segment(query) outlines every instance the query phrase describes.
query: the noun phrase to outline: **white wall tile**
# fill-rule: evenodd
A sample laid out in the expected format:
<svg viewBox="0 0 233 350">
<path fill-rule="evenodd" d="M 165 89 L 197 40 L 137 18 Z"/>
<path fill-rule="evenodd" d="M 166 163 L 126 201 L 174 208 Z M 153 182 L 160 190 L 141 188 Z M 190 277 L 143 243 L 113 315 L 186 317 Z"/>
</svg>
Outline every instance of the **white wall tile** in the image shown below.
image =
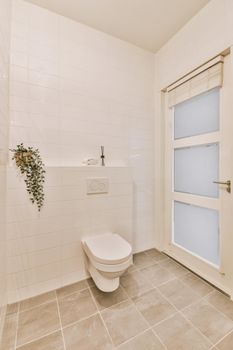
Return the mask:
<svg viewBox="0 0 233 350">
<path fill-rule="evenodd" d="M 18 66 L 12 64 L 10 67 L 10 78 L 11 80 L 15 80 L 21 82 L 27 82 L 28 80 L 28 72 L 27 68 Z"/>
<path fill-rule="evenodd" d="M 11 50 L 14 52 L 20 53 L 26 55 L 28 54 L 29 48 L 28 42 L 27 38 L 23 36 L 15 35 L 12 32 L 11 43 Z"/>
<path fill-rule="evenodd" d="M 24 183 L 12 163 L 8 170 L 7 241 L 9 293 L 10 302 L 76 281 L 86 276 L 81 245 L 82 237 L 109 231 L 119 232 L 122 236 L 131 241 L 137 251 L 153 246 L 153 201 L 147 192 L 153 193 L 153 127 L 153 113 L 154 55 L 127 43 L 21 0 L 13 0 L 10 87 L 10 129 L 9 146 L 14 147 L 20 142 L 39 148 L 46 167 L 45 204 L 40 215 L 28 200 Z M 89 197 L 86 193 L 86 177 L 108 177 L 110 182 L 109 194 Z M 100 158 L 100 145 L 105 145 L 106 161 L 107 167 L 86 168 L 80 166 L 85 158 Z"/>
<path fill-rule="evenodd" d="M 28 64 L 28 55 L 24 53 L 12 50 L 14 49 L 12 48 L 10 59 L 11 64 L 14 65 L 22 67 L 27 68 Z"/>
<path fill-rule="evenodd" d="M 8 259 L 8 272 L 11 283 L 11 290 L 9 295 L 13 298 L 20 295 L 13 293 L 14 285 L 20 291 L 28 285 L 28 295 L 33 294 L 32 285 L 36 285 L 47 279 L 48 274 L 43 275 L 44 265 L 54 267 L 53 263 L 60 263 L 59 275 L 52 275 L 51 279 L 58 278 L 61 287 L 67 281 L 75 282 L 74 276 L 86 276 L 81 243 L 82 237 L 108 231 L 119 232 L 131 242 L 132 212 L 132 186 L 130 170 L 124 167 L 118 168 L 88 168 L 82 167 L 72 168 L 57 167 L 55 168 L 46 168 L 48 172 L 49 185 L 44 189 L 48 196 L 45 207 L 39 215 L 30 203 L 26 203 L 28 200 L 22 180 L 18 178 L 18 186 L 16 181 L 10 181 L 11 185 L 8 191 L 7 255 Z M 86 191 L 86 178 L 108 175 L 110 183 L 109 193 L 104 195 L 87 196 Z M 9 168 L 9 179 L 18 174 L 13 168 Z M 116 184 L 113 176 L 115 172 L 121 175 Z M 122 184 L 118 181 L 122 179 Z"/>
<path fill-rule="evenodd" d="M 7 0 L 2 0 L 0 3 L 0 282 L 0 340 L 4 323 L 7 300 L 7 275 L 6 252 L 6 187 L 7 181 L 6 168 L 8 149 L 8 136 L 9 114 L 9 108 L 8 104 L 9 96 L 9 77 L 8 70 L 9 72 L 10 42 L 10 26 L 11 6 L 11 2 Z"/>
</svg>

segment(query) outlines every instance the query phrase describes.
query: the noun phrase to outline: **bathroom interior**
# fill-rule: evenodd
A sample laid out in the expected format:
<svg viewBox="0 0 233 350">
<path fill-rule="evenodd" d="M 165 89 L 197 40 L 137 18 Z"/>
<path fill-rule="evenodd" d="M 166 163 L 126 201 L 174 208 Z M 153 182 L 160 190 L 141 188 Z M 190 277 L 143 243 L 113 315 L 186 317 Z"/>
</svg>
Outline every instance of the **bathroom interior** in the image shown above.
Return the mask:
<svg viewBox="0 0 233 350">
<path fill-rule="evenodd" d="M 231 183 L 233 179 L 233 98 L 233 0 L 0 0 L 0 350 L 233 350 L 233 202 Z"/>
</svg>

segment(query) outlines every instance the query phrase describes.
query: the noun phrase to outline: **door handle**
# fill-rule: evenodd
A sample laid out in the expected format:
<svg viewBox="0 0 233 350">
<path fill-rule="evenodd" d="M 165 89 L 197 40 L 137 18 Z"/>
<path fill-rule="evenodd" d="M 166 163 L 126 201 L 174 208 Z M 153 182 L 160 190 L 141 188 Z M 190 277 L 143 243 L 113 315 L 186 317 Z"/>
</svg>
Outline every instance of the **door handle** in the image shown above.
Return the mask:
<svg viewBox="0 0 233 350">
<path fill-rule="evenodd" d="M 222 181 L 213 181 L 213 183 L 221 185 L 225 185 L 226 187 L 226 191 L 229 193 L 231 193 L 231 182 L 232 181 L 228 180 L 224 182 Z"/>
</svg>

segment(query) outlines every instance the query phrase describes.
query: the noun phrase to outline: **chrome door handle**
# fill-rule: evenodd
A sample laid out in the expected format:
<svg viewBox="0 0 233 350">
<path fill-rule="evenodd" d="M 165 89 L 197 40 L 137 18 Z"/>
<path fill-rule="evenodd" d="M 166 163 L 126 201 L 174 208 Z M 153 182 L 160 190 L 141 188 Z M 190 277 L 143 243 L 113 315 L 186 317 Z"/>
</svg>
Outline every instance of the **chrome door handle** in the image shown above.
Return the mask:
<svg viewBox="0 0 233 350">
<path fill-rule="evenodd" d="M 227 187 L 226 190 L 228 193 L 231 193 L 231 182 L 232 181 L 228 180 L 224 182 L 222 181 L 214 181 L 212 182 L 216 184 L 225 185 Z"/>
</svg>

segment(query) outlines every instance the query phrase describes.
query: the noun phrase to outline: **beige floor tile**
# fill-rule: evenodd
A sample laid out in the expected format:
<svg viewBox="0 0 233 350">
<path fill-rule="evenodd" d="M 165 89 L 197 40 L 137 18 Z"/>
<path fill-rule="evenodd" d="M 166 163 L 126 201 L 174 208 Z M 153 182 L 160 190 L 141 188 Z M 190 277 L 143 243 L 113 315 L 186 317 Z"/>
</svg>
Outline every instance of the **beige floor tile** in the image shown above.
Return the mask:
<svg viewBox="0 0 233 350">
<path fill-rule="evenodd" d="M 96 302 L 99 309 L 100 310 L 113 306 L 113 305 L 128 299 L 128 297 L 126 293 L 122 287 L 121 286 L 115 291 L 106 293 L 101 291 L 96 287 L 92 287 L 91 290 Z"/>
<path fill-rule="evenodd" d="M 55 291 L 50 291 L 52 292 L 45 293 L 28 299 L 21 301 L 19 307 L 19 311 L 21 312 L 39 305 L 52 301 L 56 299 L 56 295 Z"/>
<path fill-rule="evenodd" d="M 203 336 L 193 327 L 192 327 L 181 315 L 177 314 L 154 327 L 155 332 L 157 333 L 159 337 L 166 346 L 168 350 L 205 350 L 210 349 L 211 345 L 207 339 Z"/>
<path fill-rule="evenodd" d="M 218 343 L 216 348 L 220 350 L 232 350 L 233 348 L 233 332 L 231 333 L 227 336 L 219 343 Z"/>
<path fill-rule="evenodd" d="M 64 336 L 65 340 L 66 350 L 113 350 L 113 346 L 106 330 L 99 315 L 94 315 L 89 318 L 79 322 L 75 324 L 64 329 Z"/>
<path fill-rule="evenodd" d="M 204 300 L 202 300 L 182 311 L 185 315 L 202 333 L 214 343 L 218 341 L 233 329 L 233 322 L 228 318 L 223 315 Z"/>
<path fill-rule="evenodd" d="M 164 350 L 165 348 L 161 343 L 159 340 L 151 330 L 149 330 L 137 336 L 131 340 L 121 345 L 116 349 L 118 350 Z"/>
<path fill-rule="evenodd" d="M 85 289 L 69 295 L 58 300 L 59 306 L 62 325 L 63 327 L 87 317 L 88 317 L 97 312 L 97 309 L 93 300 L 90 292 L 89 289 Z"/>
<path fill-rule="evenodd" d="M 178 277 L 182 276 L 189 272 L 189 270 L 188 270 L 184 267 L 173 260 L 172 259 L 169 259 L 159 262 L 161 266 L 168 270 Z"/>
<path fill-rule="evenodd" d="M 95 286 L 95 284 L 92 278 L 91 277 L 87 279 L 86 280 L 86 281 L 89 287 L 91 287 Z"/>
<path fill-rule="evenodd" d="M 133 262 L 136 267 L 137 268 L 141 268 L 149 266 L 155 264 L 155 262 L 156 262 L 154 258 L 143 252 L 139 252 L 141 253 L 134 254 L 133 258 Z"/>
<path fill-rule="evenodd" d="M 121 284 L 126 291 L 129 296 L 131 297 L 138 296 L 143 293 L 153 288 L 152 284 L 146 279 L 140 271 L 135 271 L 133 272 L 125 275 L 121 277 Z"/>
<path fill-rule="evenodd" d="M 145 253 L 152 257 L 157 261 L 160 261 L 168 259 L 168 256 L 162 253 L 155 249 L 152 249 L 145 251 Z"/>
<path fill-rule="evenodd" d="M 63 340 L 62 335 L 60 331 L 54 333 L 44 337 L 34 342 L 29 343 L 21 347 L 17 348 L 17 350 L 64 350 Z"/>
<path fill-rule="evenodd" d="M 170 281 L 158 287 L 158 288 L 161 292 L 176 308 L 181 309 L 182 309 L 193 303 L 194 303 L 200 299 L 200 296 L 192 291 L 192 289 L 187 286 L 180 281 L 179 279 L 175 279 L 175 280 Z"/>
<path fill-rule="evenodd" d="M 61 298 L 78 291 L 88 288 L 88 285 L 87 280 L 84 280 L 61 288 L 56 290 L 56 291 L 58 298 Z"/>
<path fill-rule="evenodd" d="M 233 350 L 233 302 L 226 296 L 216 290 L 206 282 L 166 256 L 154 249 L 135 255 L 135 262 L 121 278 L 121 287 L 113 293 L 105 293 L 98 290 L 91 278 L 62 288 L 56 291 L 43 294 L 8 306 L 6 321 L 4 328 L 2 343 L 0 350 L 14 350 L 17 322 L 19 316 L 17 343 L 17 350 L 64 350 L 63 340 L 60 330 L 60 324 L 56 299 L 56 292 L 58 297 L 60 312 L 66 340 L 66 350 L 161 350 L 165 349 L 158 338 L 163 341 L 168 350 L 209 350 L 212 344 L 218 343 L 210 350 Z M 192 323 L 187 322 L 180 313 L 176 313 L 176 306 Z M 98 314 L 95 301 L 103 317 L 105 325 Z M 159 338 L 148 328 L 148 323 L 152 326 Z M 108 331 L 112 337 L 115 347 L 111 341 Z M 129 295 L 133 301 L 129 300 Z"/>
<path fill-rule="evenodd" d="M 6 316 L 5 321 L 2 337 L 2 341 L 0 343 L 0 350 L 11 350 L 13 349 L 15 345 L 16 331 L 17 323 L 17 319 L 18 315 L 17 314 L 14 314 Z"/>
<path fill-rule="evenodd" d="M 160 266 L 161 265 L 156 264 L 145 268 L 144 268 L 140 270 L 143 275 L 152 283 L 152 285 L 156 287 L 171 280 L 176 278 L 176 276 L 168 270 L 165 269 Z"/>
<path fill-rule="evenodd" d="M 205 298 L 210 303 L 220 311 L 233 320 L 233 301 L 231 301 L 229 297 L 218 291 L 215 291 Z"/>
<path fill-rule="evenodd" d="M 57 304 L 56 302 L 50 302 L 26 311 L 19 313 L 18 331 L 17 338 L 17 347 L 31 341 L 35 340 L 40 337 L 42 337 L 59 329 L 60 327 Z"/>
<path fill-rule="evenodd" d="M 151 326 L 161 321 L 175 313 L 176 313 L 176 309 L 168 302 L 165 300 L 157 290 L 152 290 L 148 292 L 147 292 L 139 297 L 135 298 L 133 298 L 133 300 L 138 309 L 142 314 L 147 321 Z"/>
<path fill-rule="evenodd" d="M 125 275 L 127 273 L 130 273 L 137 270 L 137 267 L 133 264 L 131 265 L 130 265 L 128 269 L 125 271 Z"/>
<path fill-rule="evenodd" d="M 214 290 L 214 288 L 206 282 L 197 276 L 192 273 L 189 273 L 185 275 L 180 277 L 180 279 L 194 291 L 198 294 L 203 297 L 205 296 Z"/>
<path fill-rule="evenodd" d="M 19 308 L 19 303 L 15 303 L 11 304 L 8 304 L 7 306 L 6 315 L 10 315 L 18 312 Z"/>
<path fill-rule="evenodd" d="M 106 325 L 115 345 L 119 345 L 125 341 L 135 336 L 140 332 L 144 331 L 148 328 L 146 322 L 137 310 L 134 304 L 130 301 L 125 301 L 121 303 L 111 307 L 102 311 L 102 315 Z"/>
</svg>

